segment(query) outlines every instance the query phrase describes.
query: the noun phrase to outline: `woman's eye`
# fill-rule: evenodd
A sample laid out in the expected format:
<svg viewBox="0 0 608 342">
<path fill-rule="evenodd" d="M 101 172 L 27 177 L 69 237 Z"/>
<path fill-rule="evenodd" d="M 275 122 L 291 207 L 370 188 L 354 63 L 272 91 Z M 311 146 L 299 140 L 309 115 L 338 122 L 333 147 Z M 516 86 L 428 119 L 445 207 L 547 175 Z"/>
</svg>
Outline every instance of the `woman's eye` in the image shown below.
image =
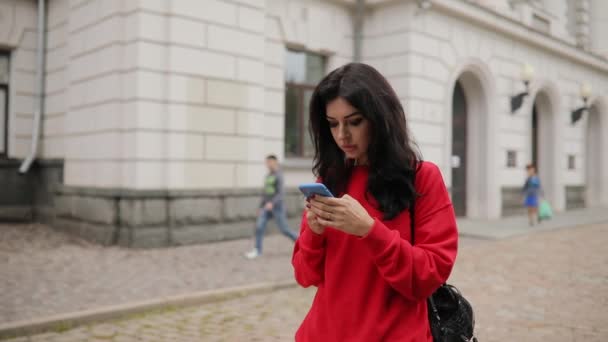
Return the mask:
<svg viewBox="0 0 608 342">
<path fill-rule="evenodd" d="M 362 123 L 363 119 L 361 118 L 360 118 L 350 121 L 350 125 L 355 126 L 357 126 Z"/>
<path fill-rule="evenodd" d="M 338 123 L 334 122 L 329 122 L 329 124 L 330 128 L 334 128 L 338 126 Z"/>
</svg>

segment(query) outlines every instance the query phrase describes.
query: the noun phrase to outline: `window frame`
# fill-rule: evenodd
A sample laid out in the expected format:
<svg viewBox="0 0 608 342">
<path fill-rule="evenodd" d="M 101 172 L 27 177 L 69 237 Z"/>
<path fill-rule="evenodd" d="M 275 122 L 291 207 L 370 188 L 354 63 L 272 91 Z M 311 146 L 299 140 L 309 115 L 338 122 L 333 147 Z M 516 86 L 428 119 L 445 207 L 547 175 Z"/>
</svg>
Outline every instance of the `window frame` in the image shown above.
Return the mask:
<svg viewBox="0 0 608 342">
<path fill-rule="evenodd" d="M 296 97 L 296 121 L 298 121 L 296 129 L 299 136 L 296 142 L 296 150 L 294 154 L 287 150 L 287 106 L 285 106 L 285 127 L 284 148 L 285 158 L 294 160 L 299 159 L 309 159 L 313 158 L 313 155 L 306 155 L 306 145 L 305 147 L 306 135 L 310 133 L 305 127 L 305 123 L 308 118 L 308 112 L 304 110 L 306 106 L 304 102 L 305 95 L 307 91 L 313 92 L 316 87 L 318 82 L 314 83 L 286 81 L 284 93 L 286 98 L 289 90 L 295 91 Z M 321 57 L 323 70 L 321 78 L 326 74 L 328 63 L 328 56 L 318 53 L 306 50 L 294 49 L 287 48 L 287 53 L 303 53 L 307 56 Z M 306 74 L 309 70 L 305 70 Z M 284 104 L 288 104 L 286 100 Z M 284 71 L 287 75 L 287 70 Z"/>
</svg>

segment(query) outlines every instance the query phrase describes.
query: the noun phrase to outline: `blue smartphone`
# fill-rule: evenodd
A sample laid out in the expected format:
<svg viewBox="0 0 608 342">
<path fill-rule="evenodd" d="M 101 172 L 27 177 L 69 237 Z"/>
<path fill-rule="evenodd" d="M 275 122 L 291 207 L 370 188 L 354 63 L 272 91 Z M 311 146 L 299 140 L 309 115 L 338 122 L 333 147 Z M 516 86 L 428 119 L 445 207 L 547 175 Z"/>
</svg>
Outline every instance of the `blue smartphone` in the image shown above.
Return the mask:
<svg viewBox="0 0 608 342">
<path fill-rule="evenodd" d="M 316 195 L 327 197 L 334 197 L 333 195 L 325 185 L 321 183 L 306 183 L 299 185 L 299 187 L 300 191 L 304 194 L 306 198 L 310 198 L 313 194 Z"/>
</svg>

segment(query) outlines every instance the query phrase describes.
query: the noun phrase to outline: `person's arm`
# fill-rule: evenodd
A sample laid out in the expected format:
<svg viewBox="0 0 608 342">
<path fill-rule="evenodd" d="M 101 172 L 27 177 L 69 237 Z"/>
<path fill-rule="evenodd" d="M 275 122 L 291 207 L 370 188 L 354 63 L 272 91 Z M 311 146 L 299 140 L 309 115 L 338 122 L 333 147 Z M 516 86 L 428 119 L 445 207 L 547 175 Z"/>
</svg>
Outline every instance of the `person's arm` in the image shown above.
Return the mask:
<svg viewBox="0 0 608 342">
<path fill-rule="evenodd" d="M 401 238 L 398 231 L 389 229 L 379 220 L 375 218 L 372 228 L 367 235 L 362 238 L 381 276 L 396 290 L 406 298 L 417 301 L 427 298 L 442 284 L 447 280 L 454 264 L 457 252 L 458 236 L 455 215 L 450 199 L 439 170 L 436 165 L 425 162 L 416 177 L 416 189 L 423 196 L 416 198 L 415 211 L 415 239 L 413 247 L 407 240 Z"/>
<path fill-rule="evenodd" d="M 294 250 L 292 257 L 292 264 L 294 268 L 295 279 L 302 287 L 318 286 L 323 282 L 324 278 L 325 247 L 326 241 L 325 234 L 315 234 L 308 226 L 306 215 L 307 211 L 305 210 L 302 218 L 300 235 L 295 243 Z"/>
</svg>

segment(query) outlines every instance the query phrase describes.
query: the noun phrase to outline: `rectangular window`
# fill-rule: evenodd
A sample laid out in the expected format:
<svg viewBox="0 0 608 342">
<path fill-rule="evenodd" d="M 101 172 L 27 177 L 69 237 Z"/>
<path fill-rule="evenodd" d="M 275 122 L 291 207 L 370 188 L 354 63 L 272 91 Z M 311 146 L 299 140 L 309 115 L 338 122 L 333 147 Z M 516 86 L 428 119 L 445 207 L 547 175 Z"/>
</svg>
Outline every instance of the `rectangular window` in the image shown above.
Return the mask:
<svg viewBox="0 0 608 342">
<path fill-rule="evenodd" d="M 517 158 L 516 151 L 510 150 L 508 150 L 507 153 L 507 161 L 506 163 L 508 168 L 516 168 L 517 166 Z"/>
<path fill-rule="evenodd" d="M 301 51 L 287 50 L 286 63 L 285 111 L 285 153 L 286 157 L 312 157 L 314 153 L 313 145 L 308 132 L 308 117 L 309 103 L 315 86 L 322 78 L 325 74 L 326 62 L 325 57 L 320 55 Z"/>
<path fill-rule="evenodd" d="M 569 170 L 573 170 L 576 169 L 575 158 L 575 156 L 573 155 L 569 155 L 568 158 L 568 168 Z"/>
</svg>

